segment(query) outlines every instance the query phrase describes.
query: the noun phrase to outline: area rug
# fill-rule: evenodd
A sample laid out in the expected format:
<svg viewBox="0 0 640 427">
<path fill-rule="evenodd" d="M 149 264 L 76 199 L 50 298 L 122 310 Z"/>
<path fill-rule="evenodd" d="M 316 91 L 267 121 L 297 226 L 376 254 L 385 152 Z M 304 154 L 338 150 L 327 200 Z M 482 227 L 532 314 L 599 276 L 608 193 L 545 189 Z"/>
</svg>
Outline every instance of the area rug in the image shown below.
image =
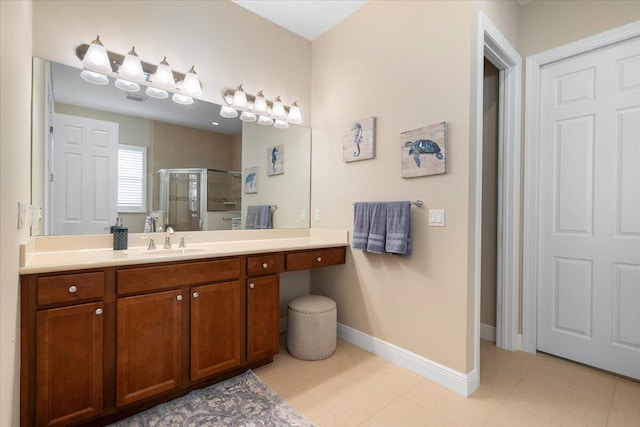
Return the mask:
<svg viewBox="0 0 640 427">
<path fill-rule="evenodd" d="M 183 397 L 162 404 L 112 425 L 119 427 L 194 427 L 209 426 L 232 427 L 257 427 L 261 426 L 278 427 L 315 427 L 311 423 L 283 400 L 280 396 L 259 379 L 252 371 L 248 370 L 243 374 L 203 389 L 193 391 Z"/>
</svg>

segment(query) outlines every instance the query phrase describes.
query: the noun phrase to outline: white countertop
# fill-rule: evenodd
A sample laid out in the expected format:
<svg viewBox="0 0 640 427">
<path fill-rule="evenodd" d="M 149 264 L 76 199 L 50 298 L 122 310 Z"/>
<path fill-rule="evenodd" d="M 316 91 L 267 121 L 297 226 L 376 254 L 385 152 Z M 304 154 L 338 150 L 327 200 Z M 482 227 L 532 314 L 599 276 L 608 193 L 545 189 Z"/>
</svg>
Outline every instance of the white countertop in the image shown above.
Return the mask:
<svg viewBox="0 0 640 427">
<path fill-rule="evenodd" d="M 111 242 L 111 236 L 91 236 L 35 237 L 29 242 L 21 247 L 21 257 L 20 274 L 31 274 L 95 268 L 221 257 L 283 251 L 348 246 L 348 232 L 344 230 L 304 229 L 241 231 L 235 234 L 211 232 L 202 232 L 176 233 L 172 238 L 172 249 L 163 249 L 164 233 L 146 234 L 133 234 L 129 236 L 129 249 L 117 251 L 105 246 Z M 178 249 L 178 243 L 182 235 L 187 236 L 187 249 Z M 157 250 L 148 250 L 146 246 L 149 237 L 154 238 Z"/>
</svg>

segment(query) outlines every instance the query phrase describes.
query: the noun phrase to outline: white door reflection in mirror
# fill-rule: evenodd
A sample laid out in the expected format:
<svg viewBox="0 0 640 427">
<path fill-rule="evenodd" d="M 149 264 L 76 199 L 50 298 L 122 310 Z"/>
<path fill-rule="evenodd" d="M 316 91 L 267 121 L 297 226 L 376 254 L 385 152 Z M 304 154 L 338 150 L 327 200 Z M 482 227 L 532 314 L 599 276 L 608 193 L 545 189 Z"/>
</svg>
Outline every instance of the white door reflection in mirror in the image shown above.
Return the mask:
<svg viewBox="0 0 640 427">
<path fill-rule="evenodd" d="M 117 167 L 118 145 L 118 124 L 109 122 L 61 114 L 53 114 L 53 158 L 51 163 L 50 188 L 51 209 L 46 210 L 51 213 L 52 234 L 95 234 L 104 233 L 109 226 L 115 223 L 117 212 Z"/>
</svg>

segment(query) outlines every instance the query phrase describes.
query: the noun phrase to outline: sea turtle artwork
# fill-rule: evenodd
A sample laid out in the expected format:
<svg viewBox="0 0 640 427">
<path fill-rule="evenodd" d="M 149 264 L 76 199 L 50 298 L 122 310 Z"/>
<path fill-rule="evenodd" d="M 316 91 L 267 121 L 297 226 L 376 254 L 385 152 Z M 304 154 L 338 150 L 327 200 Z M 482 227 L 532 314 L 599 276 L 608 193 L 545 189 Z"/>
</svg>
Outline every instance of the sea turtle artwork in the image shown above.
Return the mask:
<svg viewBox="0 0 640 427">
<path fill-rule="evenodd" d="M 346 124 L 343 129 L 343 162 L 353 162 L 375 158 L 375 131 L 376 117 L 368 117 L 368 118 L 357 120 Z"/>
<path fill-rule="evenodd" d="M 354 132 L 353 141 L 356 147 L 356 151 L 353 154 L 354 158 L 359 156 L 361 152 L 360 145 L 362 143 L 363 137 L 362 125 L 359 123 L 355 123 L 351 130 Z"/>
<path fill-rule="evenodd" d="M 440 122 L 424 127 L 407 131 L 401 133 L 400 143 L 401 155 L 401 174 L 402 178 L 413 178 L 447 173 L 448 152 L 447 135 L 447 126 L 446 122 Z"/>
<path fill-rule="evenodd" d="M 420 154 L 430 154 L 435 156 L 438 160 L 442 160 L 443 156 L 441 152 L 441 149 L 437 143 L 431 140 L 420 139 L 413 142 L 409 141 L 405 142 L 405 147 L 410 148 L 409 153 L 410 157 L 412 155 L 417 166 L 420 167 L 421 163 Z"/>
</svg>

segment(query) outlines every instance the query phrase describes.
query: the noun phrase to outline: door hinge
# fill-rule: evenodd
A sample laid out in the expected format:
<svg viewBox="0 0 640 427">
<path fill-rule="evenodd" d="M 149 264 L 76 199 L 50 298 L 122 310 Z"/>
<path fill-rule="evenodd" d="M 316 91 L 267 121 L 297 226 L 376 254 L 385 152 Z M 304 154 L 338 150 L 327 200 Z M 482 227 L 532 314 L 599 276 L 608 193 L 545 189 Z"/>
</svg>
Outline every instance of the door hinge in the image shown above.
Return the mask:
<svg viewBox="0 0 640 427">
<path fill-rule="evenodd" d="M 54 177 L 53 173 L 50 173 L 49 176 L 49 182 L 54 182 Z"/>
<path fill-rule="evenodd" d="M 53 134 L 54 132 L 54 127 L 52 126 L 50 126 L 50 134 Z"/>
</svg>

